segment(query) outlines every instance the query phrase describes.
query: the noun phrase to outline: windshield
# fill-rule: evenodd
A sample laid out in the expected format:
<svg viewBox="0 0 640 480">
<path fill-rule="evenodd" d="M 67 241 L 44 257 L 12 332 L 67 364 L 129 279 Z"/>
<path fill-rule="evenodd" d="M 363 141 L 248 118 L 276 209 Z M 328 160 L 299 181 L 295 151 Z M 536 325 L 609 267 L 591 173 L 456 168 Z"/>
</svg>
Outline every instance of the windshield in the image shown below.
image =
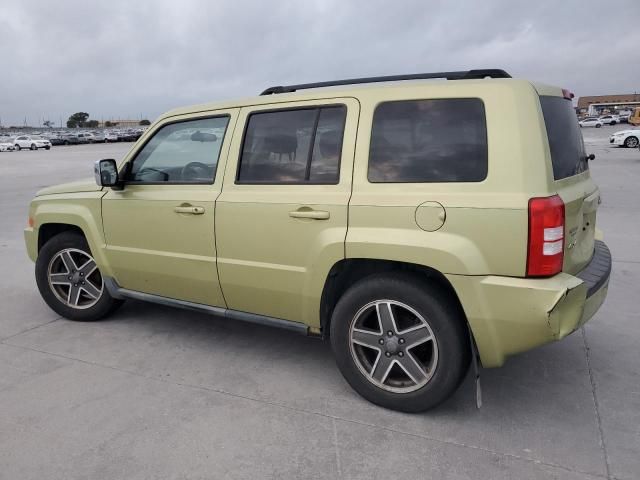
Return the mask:
<svg viewBox="0 0 640 480">
<path fill-rule="evenodd" d="M 548 138 L 554 176 L 555 180 L 559 180 L 576 175 L 589 169 L 582 136 L 571 102 L 562 97 L 548 96 L 540 96 L 540 100 Z"/>
</svg>

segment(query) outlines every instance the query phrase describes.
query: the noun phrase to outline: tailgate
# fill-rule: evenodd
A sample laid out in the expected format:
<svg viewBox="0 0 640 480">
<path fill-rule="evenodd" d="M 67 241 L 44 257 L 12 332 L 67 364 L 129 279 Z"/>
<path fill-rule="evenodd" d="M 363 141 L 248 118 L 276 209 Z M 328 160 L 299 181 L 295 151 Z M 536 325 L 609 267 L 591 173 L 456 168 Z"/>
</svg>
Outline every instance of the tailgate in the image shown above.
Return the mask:
<svg viewBox="0 0 640 480">
<path fill-rule="evenodd" d="M 575 274 L 582 270 L 591 260 L 594 250 L 596 215 L 600 199 L 600 192 L 588 178 L 583 181 L 578 182 L 558 188 L 558 194 L 565 204 L 565 237 L 563 271 L 571 274 Z"/>
</svg>

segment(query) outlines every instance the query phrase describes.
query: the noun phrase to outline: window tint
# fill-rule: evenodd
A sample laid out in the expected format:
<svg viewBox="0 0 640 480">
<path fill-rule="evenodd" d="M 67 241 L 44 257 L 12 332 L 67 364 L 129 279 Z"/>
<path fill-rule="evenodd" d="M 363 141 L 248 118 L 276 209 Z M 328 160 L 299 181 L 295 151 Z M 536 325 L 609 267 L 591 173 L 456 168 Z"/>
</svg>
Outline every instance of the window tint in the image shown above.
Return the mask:
<svg viewBox="0 0 640 480">
<path fill-rule="evenodd" d="M 133 162 L 132 167 L 128 175 L 128 181 L 133 182 L 156 183 L 160 182 L 181 183 L 212 183 L 215 177 L 216 168 L 229 117 L 225 116 L 175 123 L 164 126 L 154 135 L 137 155 Z"/>
<path fill-rule="evenodd" d="M 368 179 L 372 182 L 475 182 L 484 180 L 487 174 L 488 162 L 486 123 L 484 105 L 480 99 L 438 99 L 389 102 L 380 104 L 374 112 L 369 161 Z"/>
<path fill-rule="evenodd" d="M 540 100 L 548 139 L 555 181 L 578 174 L 588 169 L 583 139 L 571 102 L 561 97 L 547 96 L 540 96 Z"/>
<path fill-rule="evenodd" d="M 342 140 L 346 115 L 346 108 L 341 106 L 288 110 L 250 114 L 247 125 L 237 179 L 238 183 L 262 183 L 266 184 L 299 183 L 334 184 L 338 182 Z"/>
</svg>

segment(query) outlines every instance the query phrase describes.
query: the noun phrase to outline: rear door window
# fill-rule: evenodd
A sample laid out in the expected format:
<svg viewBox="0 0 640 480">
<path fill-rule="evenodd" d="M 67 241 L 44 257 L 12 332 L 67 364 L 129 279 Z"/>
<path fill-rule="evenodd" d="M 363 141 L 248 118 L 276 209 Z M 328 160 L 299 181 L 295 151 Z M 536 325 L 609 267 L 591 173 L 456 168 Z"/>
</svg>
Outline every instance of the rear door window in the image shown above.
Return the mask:
<svg viewBox="0 0 640 480">
<path fill-rule="evenodd" d="M 473 98 L 397 101 L 381 103 L 374 112 L 368 170 L 368 178 L 370 182 L 402 183 L 407 182 L 433 183 L 438 182 L 478 182 L 486 179 L 488 167 L 488 152 L 485 110 L 482 100 Z"/>
<path fill-rule="evenodd" d="M 249 116 L 245 133 L 236 183 L 263 184 L 337 184 L 339 180 L 339 170 L 346 114 L 346 106 L 334 106 L 292 109 L 253 113 Z"/>
<path fill-rule="evenodd" d="M 553 169 L 554 179 L 559 180 L 576 175 L 589 169 L 583 139 L 571 101 L 562 97 L 550 96 L 540 96 L 540 101 L 545 123 Z M 594 123 L 597 119 L 591 119 Z"/>
</svg>

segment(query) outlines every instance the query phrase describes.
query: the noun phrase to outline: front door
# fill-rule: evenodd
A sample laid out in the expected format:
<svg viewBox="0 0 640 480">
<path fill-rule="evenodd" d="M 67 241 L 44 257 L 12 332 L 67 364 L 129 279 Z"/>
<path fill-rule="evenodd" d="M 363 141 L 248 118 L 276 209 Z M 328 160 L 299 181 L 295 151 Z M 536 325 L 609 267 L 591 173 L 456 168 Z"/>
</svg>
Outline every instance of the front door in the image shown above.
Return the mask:
<svg viewBox="0 0 640 480">
<path fill-rule="evenodd" d="M 221 190 L 224 167 L 237 111 L 228 109 L 197 118 L 173 119 L 157 126 L 144 144 L 132 155 L 123 190 L 110 190 L 103 198 L 103 221 L 106 243 L 106 253 L 117 282 L 122 288 L 201 304 L 224 307 L 216 266 L 215 217 L 215 202 Z"/>
<path fill-rule="evenodd" d="M 216 225 L 218 248 L 218 267 L 223 291 L 229 308 L 319 326 L 320 298 L 325 279 L 332 265 L 344 258 L 344 250 L 356 131 L 359 112 L 358 102 L 350 97 L 327 100 L 289 103 L 242 108 L 238 122 L 238 134 L 243 128 L 243 135 L 236 135 L 225 174 L 225 186 L 216 206 Z"/>
</svg>

